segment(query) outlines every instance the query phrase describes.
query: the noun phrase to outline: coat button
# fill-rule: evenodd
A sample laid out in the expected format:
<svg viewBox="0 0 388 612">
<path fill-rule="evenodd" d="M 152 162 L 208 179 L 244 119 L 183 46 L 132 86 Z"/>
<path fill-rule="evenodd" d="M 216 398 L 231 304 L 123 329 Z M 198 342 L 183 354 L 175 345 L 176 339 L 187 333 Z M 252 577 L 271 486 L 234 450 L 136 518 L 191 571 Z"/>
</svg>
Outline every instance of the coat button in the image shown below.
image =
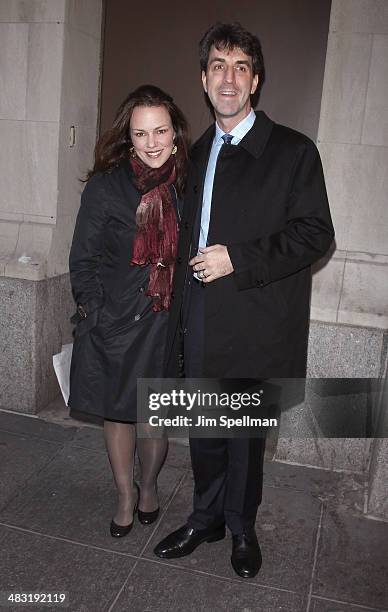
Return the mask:
<svg viewBox="0 0 388 612">
<path fill-rule="evenodd" d="M 184 224 L 184 229 L 187 230 L 189 229 L 189 224 L 190 223 L 186 222 Z"/>
<path fill-rule="evenodd" d="M 141 318 L 141 315 L 140 314 L 137 314 L 134 316 L 134 320 L 137 321 Z"/>
<path fill-rule="evenodd" d="M 196 184 L 193 188 L 194 193 L 197 193 L 198 191 L 198 187 Z"/>
<path fill-rule="evenodd" d="M 182 262 L 182 258 L 180 255 L 176 260 L 178 264 L 181 264 Z"/>
</svg>

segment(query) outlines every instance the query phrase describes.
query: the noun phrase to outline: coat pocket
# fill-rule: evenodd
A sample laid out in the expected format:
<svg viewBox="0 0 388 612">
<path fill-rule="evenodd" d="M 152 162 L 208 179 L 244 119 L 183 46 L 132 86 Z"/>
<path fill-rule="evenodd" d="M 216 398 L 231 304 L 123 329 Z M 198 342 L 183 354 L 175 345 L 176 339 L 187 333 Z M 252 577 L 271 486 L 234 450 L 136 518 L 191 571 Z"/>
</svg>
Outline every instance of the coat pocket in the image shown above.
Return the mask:
<svg viewBox="0 0 388 612">
<path fill-rule="evenodd" d="M 74 333 L 74 338 L 78 338 L 91 331 L 95 327 L 97 326 L 99 319 L 101 308 L 97 308 L 92 312 L 88 314 L 86 318 L 80 320 L 77 324 L 74 330 L 73 335 Z"/>
</svg>

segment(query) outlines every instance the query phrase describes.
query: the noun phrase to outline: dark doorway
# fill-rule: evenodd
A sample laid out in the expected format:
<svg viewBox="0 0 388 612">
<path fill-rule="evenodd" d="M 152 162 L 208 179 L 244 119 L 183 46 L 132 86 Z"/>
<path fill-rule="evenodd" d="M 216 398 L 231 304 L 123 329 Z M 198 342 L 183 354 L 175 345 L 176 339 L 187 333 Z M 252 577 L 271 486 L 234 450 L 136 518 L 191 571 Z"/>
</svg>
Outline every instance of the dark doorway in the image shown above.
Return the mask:
<svg viewBox="0 0 388 612">
<path fill-rule="evenodd" d="M 198 41 L 209 26 L 218 21 L 238 21 L 261 38 L 266 66 L 267 76 L 259 105 L 272 119 L 304 132 L 316 141 L 318 126 L 331 4 L 331 0 L 242 0 L 238 2 L 229 0 L 196 0 L 192 2 L 173 0 L 166 2 L 151 0 L 146 3 L 123 0 L 106 0 L 106 12 L 101 99 L 101 131 L 110 125 L 117 107 L 130 90 L 145 82 L 155 84 L 169 92 L 188 117 L 194 139 L 211 123 L 212 119 L 203 98 L 198 59 Z"/>
</svg>

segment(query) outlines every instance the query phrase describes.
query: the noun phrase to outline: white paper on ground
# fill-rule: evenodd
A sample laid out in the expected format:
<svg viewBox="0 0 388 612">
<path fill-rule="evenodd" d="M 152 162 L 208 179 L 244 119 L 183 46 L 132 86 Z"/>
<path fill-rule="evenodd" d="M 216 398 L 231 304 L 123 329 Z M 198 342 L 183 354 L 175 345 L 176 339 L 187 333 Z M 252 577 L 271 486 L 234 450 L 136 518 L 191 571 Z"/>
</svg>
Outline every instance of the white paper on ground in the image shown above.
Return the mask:
<svg viewBox="0 0 388 612">
<path fill-rule="evenodd" d="M 70 367 L 72 355 L 73 343 L 62 345 L 61 352 L 53 356 L 53 364 L 57 379 L 65 402 L 67 406 L 67 403 L 69 398 L 70 388 Z"/>
</svg>

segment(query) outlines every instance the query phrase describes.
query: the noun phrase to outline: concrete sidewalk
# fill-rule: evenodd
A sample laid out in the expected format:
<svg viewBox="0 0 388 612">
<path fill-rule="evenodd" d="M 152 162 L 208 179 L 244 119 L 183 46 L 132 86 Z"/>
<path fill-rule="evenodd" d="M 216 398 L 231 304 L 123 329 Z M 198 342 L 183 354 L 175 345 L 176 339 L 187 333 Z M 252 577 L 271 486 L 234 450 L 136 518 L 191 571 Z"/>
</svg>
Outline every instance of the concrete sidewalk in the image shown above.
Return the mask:
<svg viewBox="0 0 388 612">
<path fill-rule="evenodd" d="M 119 541 L 109 535 L 109 524 L 115 508 L 115 490 L 100 428 L 18 415 L 0 411 L 0 464 L 1 480 L 0 503 L 0 591 L 29 592 L 67 592 L 67 605 L 12 605 L 7 609 L 27 611 L 68 609 L 72 612 L 126 611 L 135 612 L 226 611 L 259 612 L 351 612 L 388 610 L 388 524 L 364 517 L 364 483 L 361 475 L 337 473 L 266 461 L 263 503 L 258 514 L 257 531 L 263 554 L 263 567 L 255 579 L 244 581 L 235 575 L 230 565 L 231 535 L 221 542 L 202 545 L 191 555 L 180 560 L 162 561 L 153 555 L 153 547 L 162 537 L 183 524 L 191 508 L 192 482 L 188 450 L 186 446 L 171 443 L 168 458 L 159 479 L 162 512 L 157 524 L 145 527 L 136 520 L 132 533 Z"/>
</svg>

